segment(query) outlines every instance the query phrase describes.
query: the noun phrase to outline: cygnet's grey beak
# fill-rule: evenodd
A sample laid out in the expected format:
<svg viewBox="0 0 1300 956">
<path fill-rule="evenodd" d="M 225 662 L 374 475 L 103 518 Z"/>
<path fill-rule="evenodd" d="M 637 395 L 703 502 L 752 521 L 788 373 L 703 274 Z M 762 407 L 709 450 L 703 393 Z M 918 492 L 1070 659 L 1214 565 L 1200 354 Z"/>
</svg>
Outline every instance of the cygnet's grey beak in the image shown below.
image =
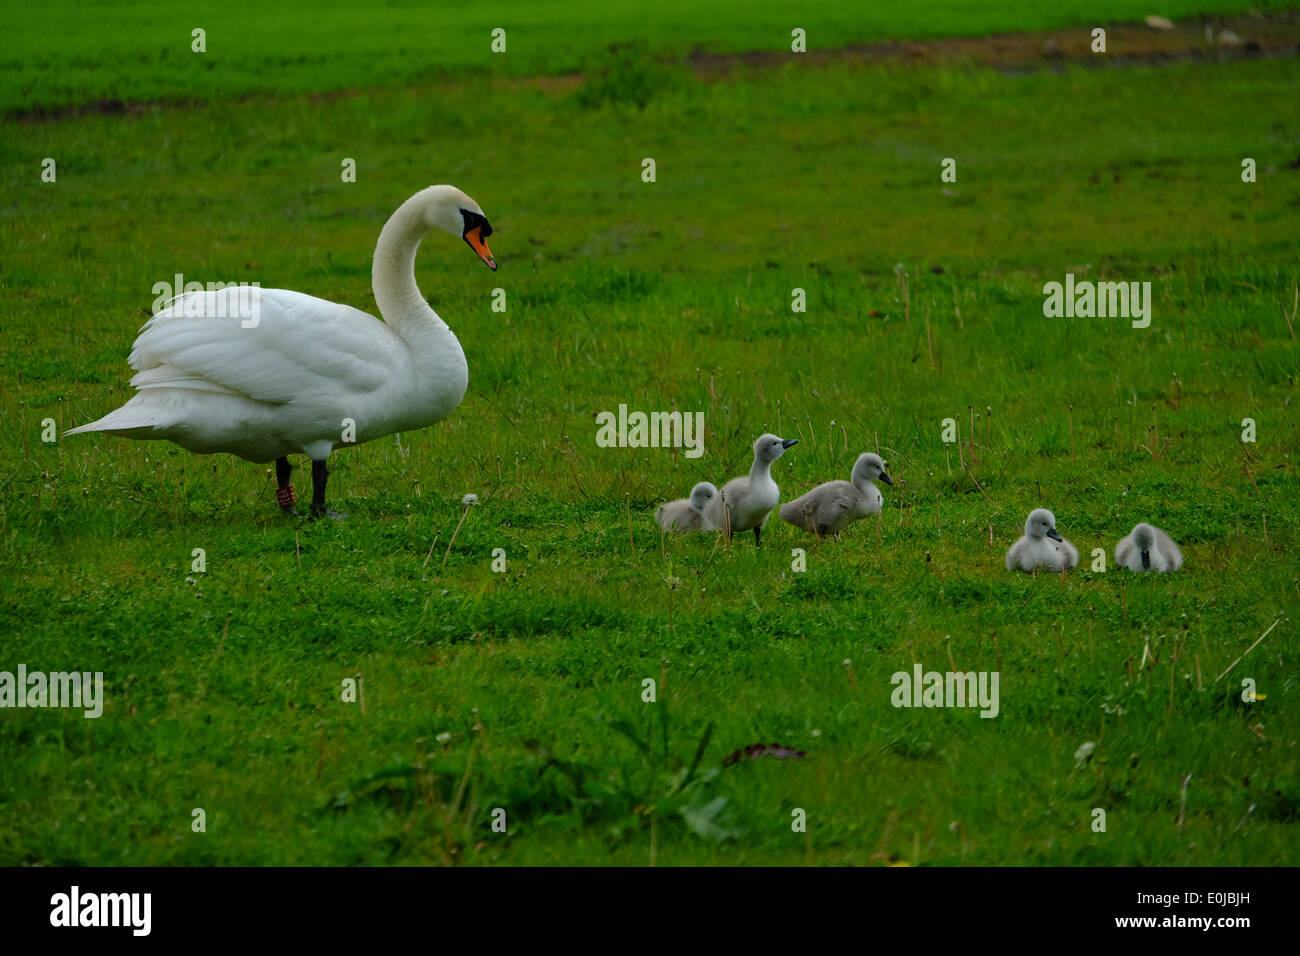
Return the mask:
<svg viewBox="0 0 1300 956">
<path fill-rule="evenodd" d="M 1059 542 L 1063 542 L 1063 538 L 1057 531 L 1054 527 L 1047 532 L 1047 536 Z"/>
<path fill-rule="evenodd" d="M 1149 551 L 1142 551 L 1141 553 L 1142 565 L 1144 569 L 1150 569 L 1150 556 Z"/>
<path fill-rule="evenodd" d="M 894 483 L 886 473 L 882 471 L 880 477 L 880 479 L 890 486 L 892 486 Z"/>
<path fill-rule="evenodd" d="M 783 449 L 787 449 L 792 446 L 798 443 L 800 441 L 797 439 L 787 439 L 782 441 L 782 445 Z"/>
</svg>

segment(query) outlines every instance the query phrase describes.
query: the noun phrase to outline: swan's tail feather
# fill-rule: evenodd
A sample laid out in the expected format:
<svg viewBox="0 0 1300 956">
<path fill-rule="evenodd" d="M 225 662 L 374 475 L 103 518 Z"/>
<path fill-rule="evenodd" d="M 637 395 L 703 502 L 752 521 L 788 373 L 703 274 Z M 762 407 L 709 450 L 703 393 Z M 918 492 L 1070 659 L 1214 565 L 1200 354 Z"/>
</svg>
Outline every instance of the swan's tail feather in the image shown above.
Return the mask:
<svg viewBox="0 0 1300 956">
<path fill-rule="evenodd" d="M 110 413 L 97 421 L 68 430 L 63 434 L 67 436 L 84 433 L 99 432 L 130 432 L 140 430 L 152 430 L 164 424 L 156 411 L 137 407 L 124 406 Z"/>
</svg>

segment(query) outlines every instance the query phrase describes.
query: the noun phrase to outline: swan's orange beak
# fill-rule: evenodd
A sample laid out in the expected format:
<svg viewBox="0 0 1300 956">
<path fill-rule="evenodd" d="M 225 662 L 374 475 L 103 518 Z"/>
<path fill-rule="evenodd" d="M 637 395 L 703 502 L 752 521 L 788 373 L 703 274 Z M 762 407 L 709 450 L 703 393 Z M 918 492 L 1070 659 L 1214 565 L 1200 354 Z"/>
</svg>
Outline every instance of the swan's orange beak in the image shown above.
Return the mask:
<svg viewBox="0 0 1300 956">
<path fill-rule="evenodd" d="M 464 233 L 464 239 L 478 255 L 487 266 L 495 272 L 497 265 L 491 252 L 482 236 L 482 227 L 476 227 Z"/>
</svg>

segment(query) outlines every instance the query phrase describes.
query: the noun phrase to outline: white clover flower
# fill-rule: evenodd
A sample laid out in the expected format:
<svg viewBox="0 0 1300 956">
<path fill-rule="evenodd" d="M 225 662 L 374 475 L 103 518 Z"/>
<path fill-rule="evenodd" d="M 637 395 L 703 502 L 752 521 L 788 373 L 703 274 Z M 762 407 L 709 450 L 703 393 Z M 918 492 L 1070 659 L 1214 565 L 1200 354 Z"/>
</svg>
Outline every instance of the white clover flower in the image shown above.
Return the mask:
<svg viewBox="0 0 1300 956">
<path fill-rule="evenodd" d="M 1086 765 L 1091 758 L 1096 748 L 1096 744 L 1090 741 L 1082 744 L 1075 752 L 1076 768 L 1081 768 Z"/>
</svg>

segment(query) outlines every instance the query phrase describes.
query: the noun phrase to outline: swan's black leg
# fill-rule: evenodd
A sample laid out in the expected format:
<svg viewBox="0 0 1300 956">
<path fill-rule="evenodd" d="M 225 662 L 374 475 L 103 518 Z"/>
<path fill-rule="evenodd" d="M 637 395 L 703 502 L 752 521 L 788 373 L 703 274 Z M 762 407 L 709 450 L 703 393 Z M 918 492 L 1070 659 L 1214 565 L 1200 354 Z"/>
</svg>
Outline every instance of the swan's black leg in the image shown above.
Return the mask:
<svg viewBox="0 0 1300 956">
<path fill-rule="evenodd" d="M 326 514 L 325 497 L 328 474 L 327 462 L 323 460 L 312 460 L 312 471 L 313 493 L 311 508 L 312 517 L 318 517 Z"/>
<path fill-rule="evenodd" d="M 296 499 L 290 481 L 292 468 L 287 458 L 283 456 L 275 460 L 277 484 L 277 500 L 282 512 L 287 515 L 294 515 L 298 513 L 295 505 Z"/>
<path fill-rule="evenodd" d="M 761 532 L 761 526 L 756 526 L 754 529 L 755 539 L 756 543 L 756 547 L 761 546 L 760 536 Z"/>
<path fill-rule="evenodd" d="M 338 519 L 345 518 L 346 514 L 331 511 L 327 509 L 325 502 L 326 488 L 329 471 L 325 460 L 312 460 L 312 471 L 313 493 L 311 508 L 311 514 L 313 518 L 327 516 Z"/>
</svg>

